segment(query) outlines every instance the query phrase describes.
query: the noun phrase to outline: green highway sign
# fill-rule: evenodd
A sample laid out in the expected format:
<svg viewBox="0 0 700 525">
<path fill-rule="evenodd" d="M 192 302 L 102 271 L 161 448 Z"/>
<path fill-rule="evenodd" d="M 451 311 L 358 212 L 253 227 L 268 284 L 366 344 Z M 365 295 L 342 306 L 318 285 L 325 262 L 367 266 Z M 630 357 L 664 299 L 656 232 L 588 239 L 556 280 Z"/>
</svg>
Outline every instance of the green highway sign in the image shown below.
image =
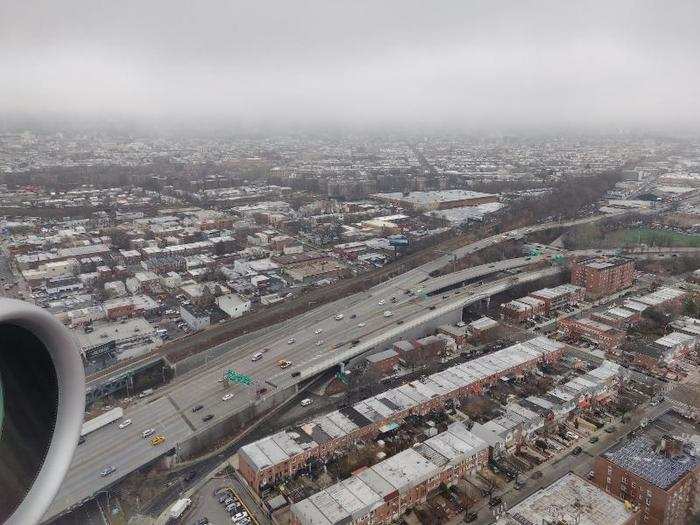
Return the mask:
<svg viewBox="0 0 700 525">
<path fill-rule="evenodd" d="M 250 376 L 241 374 L 233 370 L 229 369 L 225 373 L 224 377 L 230 382 L 239 384 L 248 385 L 252 384 L 252 379 Z"/>
</svg>

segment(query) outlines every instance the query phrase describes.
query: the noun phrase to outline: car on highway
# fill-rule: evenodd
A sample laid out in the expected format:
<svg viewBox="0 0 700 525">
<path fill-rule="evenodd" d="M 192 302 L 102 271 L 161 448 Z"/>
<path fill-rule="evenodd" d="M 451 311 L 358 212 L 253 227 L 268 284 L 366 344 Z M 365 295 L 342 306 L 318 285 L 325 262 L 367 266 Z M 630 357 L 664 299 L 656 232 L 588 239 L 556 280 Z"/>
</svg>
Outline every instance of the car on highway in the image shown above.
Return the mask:
<svg viewBox="0 0 700 525">
<path fill-rule="evenodd" d="M 112 465 L 108 465 L 100 472 L 100 476 L 102 477 L 106 477 L 116 471 L 116 467 Z"/>
<path fill-rule="evenodd" d="M 300 371 L 296 371 L 291 374 L 292 377 L 299 377 L 301 373 Z"/>
<path fill-rule="evenodd" d="M 318 335 L 319 334 L 323 331 L 321 328 L 317 328 L 319 329 L 314 330 L 314 334 Z"/>
<path fill-rule="evenodd" d="M 151 436 L 155 433 L 155 429 L 154 428 L 150 428 L 145 430 L 142 432 L 142 438 L 146 439 L 147 438 Z"/>
<path fill-rule="evenodd" d="M 361 328 L 366 326 L 366 323 L 364 322 L 360 322 L 359 324 L 358 322 L 358 327 L 360 327 Z"/>
<path fill-rule="evenodd" d="M 338 321 L 342 320 L 344 317 L 344 315 L 342 314 L 338 314 L 335 316 L 335 320 Z"/>
<path fill-rule="evenodd" d="M 234 394 L 232 393 L 228 393 L 223 396 L 222 397 L 222 401 L 227 401 L 233 398 L 234 396 Z"/>
<path fill-rule="evenodd" d="M 121 429 L 125 428 L 132 424 L 132 420 L 130 419 L 126 419 L 124 420 L 117 426 Z"/>
<path fill-rule="evenodd" d="M 305 407 L 311 405 L 313 402 L 313 400 L 309 398 L 306 398 L 302 400 L 300 404 Z"/>
<path fill-rule="evenodd" d="M 204 406 L 200 404 L 193 406 L 192 411 L 193 413 L 198 411 L 202 409 L 203 407 Z"/>
<path fill-rule="evenodd" d="M 290 345 L 295 343 L 295 338 L 289 338 L 287 342 L 287 344 L 289 344 Z"/>
<path fill-rule="evenodd" d="M 353 313 L 353 314 L 350 315 L 351 320 L 352 319 L 354 319 L 358 316 L 357 315 Z"/>
<path fill-rule="evenodd" d="M 196 525 L 208 525 L 209 523 L 209 521 L 207 517 L 205 516 L 196 521 Z"/>
<path fill-rule="evenodd" d="M 257 361 L 261 359 L 262 359 L 263 355 L 262 352 L 257 352 L 251 357 L 251 361 Z"/>
<path fill-rule="evenodd" d="M 289 367 L 293 364 L 289 361 L 284 359 L 277 361 L 278 366 L 282 369 L 284 369 Z"/>
<path fill-rule="evenodd" d="M 209 421 L 214 418 L 214 415 L 212 414 L 207 414 L 209 415 L 205 415 L 202 419 L 203 422 L 205 422 Z"/>
<path fill-rule="evenodd" d="M 389 310 L 385 311 L 384 310 L 383 316 L 386 317 L 391 317 L 393 314 L 393 312 Z"/>
<path fill-rule="evenodd" d="M 161 435 L 159 435 L 153 437 L 150 442 L 152 446 L 157 446 L 165 442 L 166 440 L 165 436 Z"/>
</svg>

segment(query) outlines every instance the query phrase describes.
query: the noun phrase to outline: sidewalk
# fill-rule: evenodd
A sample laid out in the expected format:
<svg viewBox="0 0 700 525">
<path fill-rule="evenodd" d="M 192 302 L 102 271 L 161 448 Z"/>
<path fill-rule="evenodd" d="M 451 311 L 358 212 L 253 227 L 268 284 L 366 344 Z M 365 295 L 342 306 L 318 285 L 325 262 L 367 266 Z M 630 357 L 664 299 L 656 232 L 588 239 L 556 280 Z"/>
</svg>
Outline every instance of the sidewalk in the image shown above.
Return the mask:
<svg viewBox="0 0 700 525">
<path fill-rule="evenodd" d="M 494 496 L 500 496 L 503 502 L 499 507 L 503 509 L 509 509 L 542 488 L 547 486 L 567 473 L 572 471 L 585 479 L 588 473 L 593 467 L 596 457 L 623 436 L 638 426 L 639 421 L 644 417 L 654 418 L 671 407 L 665 402 L 655 407 L 641 407 L 630 413 L 628 423 L 622 424 L 620 418 L 616 418 L 606 426 L 614 425 L 617 430 L 611 434 L 605 433 L 602 429 L 590 434 L 578 442 L 572 444 L 565 450 L 554 455 L 545 462 L 519 479 L 525 482 L 525 486 L 519 490 L 514 489 L 514 482 L 509 482 L 503 489 L 494 491 Z M 496 519 L 486 497 L 478 504 L 469 510 L 478 514 L 478 519 L 472 523 L 476 525 L 488 525 L 494 523 Z M 463 523 L 463 514 L 446 522 L 452 525 Z M 570 451 L 577 446 L 581 446 L 583 450 L 580 455 L 574 456 Z M 541 478 L 535 480 L 529 477 L 535 471 L 539 471 L 543 474 Z M 591 444 L 587 439 L 594 435 L 599 438 L 598 442 Z"/>
</svg>

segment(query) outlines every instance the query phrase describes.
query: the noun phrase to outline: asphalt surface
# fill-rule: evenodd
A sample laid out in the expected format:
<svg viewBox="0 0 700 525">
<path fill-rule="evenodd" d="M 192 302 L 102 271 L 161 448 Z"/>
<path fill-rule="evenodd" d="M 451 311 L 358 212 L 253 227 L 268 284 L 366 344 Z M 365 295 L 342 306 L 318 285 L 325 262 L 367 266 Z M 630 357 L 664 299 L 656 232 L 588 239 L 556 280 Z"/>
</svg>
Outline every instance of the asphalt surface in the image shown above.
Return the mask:
<svg viewBox="0 0 700 525">
<path fill-rule="evenodd" d="M 128 412 L 124 419 L 132 419 L 132 424 L 120 430 L 118 421 L 87 435 L 84 443 L 78 446 L 69 470 L 69 474 L 64 481 L 58 494 L 48 511 L 49 515 L 76 504 L 114 482 L 125 474 L 155 459 L 174 447 L 175 443 L 186 439 L 192 431 L 170 400 L 164 397 L 143 402 Z M 165 443 L 155 447 L 150 444 L 150 439 L 142 438 L 142 431 L 153 427 L 157 433 L 166 437 Z M 106 466 L 114 466 L 117 471 L 106 477 L 101 477 L 100 473 Z"/>
<path fill-rule="evenodd" d="M 429 274 L 453 262 L 454 255 L 442 255 L 429 263 L 400 275 L 365 292 L 343 298 L 271 327 L 237 338 L 222 345 L 232 349 L 195 370 L 180 377 L 172 384 L 160 389 L 151 397 L 126 410 L 124 417 L 132 419 L 133 425 L 119 432 L 111 426 L 89 435 L 86 443 L 78 447 L 67 476 L 45 518 L 49 519 L 66 509 L 77 505 L 132 471 L 148 463 L 197 431 L 256 402 L 256 391 L 267 387 L 269 396 L 274 389 L 288 387 L 373 348 L 382 349 L 385 342 L 431 318 L 438 317 L 523 282 L 554 274 L 558 268 L 519 274 L 482 285 L 472 285 L 455 292 L 446 299 L 441 296 L 421 297 L 406 294 L 407 290 L 416 290 L 432 279 Z M 566 226 L 599 220 L 601 215 L 557 224 L 541 224 L 486 238 L 454 251 L 453 254 L 460 258 L 513 237 L 554 227 Z M 167 443 L 154 448 L 139 436 L 143 429 L 162 424 Z M 521 263 L 505 261 L 472 268 L 473 275 L 492 273 L 531 263 L 520 257 Z M 227 368 L 253 377 L 253 385 L 246 387 L 218 382 Z M 99 472 L 110 463 L 118 469 L 107 478 L 100 477 Z M 269 349 L 259 361 L 251 361 L 251 355 L 265 348 Z M 280 359 L 291 360 L 292 366 L 283 370 L 277 364 Z M 211 423 L 204 422 L 202 418 L 209 414 L 215 415 Z M 201 410 L 192 413 L 192 407 L 203 405 Z M 228 400 L 222 400 L 224 393 L 234 395 Z M 464 280 L 464 272 L 458 272 L 458 280 Z M 383 315 L 386 311 L 392 311 L 390 318 Z M 339 314 L 344 315 L 340 321 L 334 318 Z M 293 372 L 299 372 L 299 377 L 292 377 Z"/>
</svg>

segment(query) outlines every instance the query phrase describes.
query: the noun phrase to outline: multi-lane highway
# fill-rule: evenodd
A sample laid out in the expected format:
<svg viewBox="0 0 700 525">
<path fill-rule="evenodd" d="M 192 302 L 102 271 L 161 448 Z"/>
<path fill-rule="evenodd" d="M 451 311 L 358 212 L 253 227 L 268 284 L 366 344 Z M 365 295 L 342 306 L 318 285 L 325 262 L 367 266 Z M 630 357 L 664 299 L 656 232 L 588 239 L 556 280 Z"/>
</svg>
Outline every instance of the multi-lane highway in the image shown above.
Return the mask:
<svg viewBox="0 0 700 525">
<path fill-rule="evenodd" d="M 557 224 L 541 224 L 490 237 L 468 245 L 361 293 L 343 298 L 276 325 L 225 343 L 230 350 L 202 366 L 178 378 L 173 384 L 158 391 L 155 398 L 142 400 L 126 410 L 125 417 L 133 420 L 132 425 L 123 430 L 111 425 L 92 433 L 85 444 L 78 447 L 65 482 L 46 516 L 50 518 L 90 497 L 129 472 L 151 461 L 164 451 L 198 431 L 255 403 L 258 389 L 268 388 L 261 398 L 273 394 L 275 389 L 287 387 L 369 350 L 376 348 L 431 319 L 437 319 L 466 305 L 507 289 L 521 282 L 538 279 L 557 272 L 556 268 L 521 273 L 481 285 L 472 285 L 448 296 L 436 295 L 429 297 L 412 293 L 435 282 L 449 286 L 450 277 L 431 278 L 430 274 L 452 262 L 454 256 L 460 258 L 513 237 L 549 228 L 599 220 L 600 216 Z M 502 261 L 455 273 L 455 282 L 525 266 L 533 261 L 525 257 L 514 261 Z M 230 368 L 253 377 L 255 383 L 248 387 L 227 384 L 219 381 L 224 371 Z M 140 437 L 143 429 L 160 424 L 167 438 L 166 444 L 156 448 Z M 99 473 L 108 463 L 117 467 L 117 471 L 105 479 Z M 282 370 L 277 363 L 282 358 L 293 364 Z M 250 360 L 253 353 L 265 350 L 259 361 Z M 230 400 L 221 399 L 227 393 L 233 394 Z M 209 421 L 203 420 L 206 415 L 215 416 Z"/>
</svg>

